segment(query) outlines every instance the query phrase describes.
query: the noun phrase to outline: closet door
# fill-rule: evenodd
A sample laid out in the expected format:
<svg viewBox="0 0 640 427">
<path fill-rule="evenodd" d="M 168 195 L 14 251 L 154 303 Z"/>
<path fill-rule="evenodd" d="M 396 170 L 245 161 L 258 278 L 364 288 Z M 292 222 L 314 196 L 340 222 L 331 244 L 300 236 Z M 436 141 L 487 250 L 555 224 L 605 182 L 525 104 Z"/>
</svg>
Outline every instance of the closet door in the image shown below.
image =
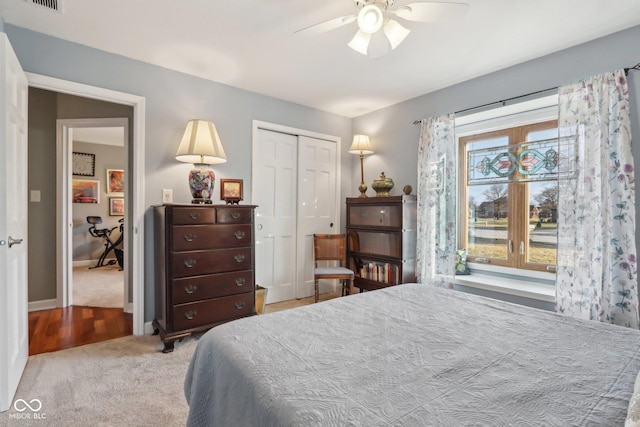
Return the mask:
<svg viewBox="0 0 640 427">
<path fill-rule="evenodd" d="M 252 189 L 252 204 L 258 205 L 256 212 L 256 284 L 269 288 L 266 303 L 276 302 L 311 296 L 313 292 L 313 256 L 312 237 L 314 233 L 337 233 L 337 210 L 336 177 L 337 171 L 336 142 L 262 129 L 258 129 L 253 140 Z"/>
<path fill-rule="evenodd" d="M 337 202 L 336 185 L 336 143 L 331 141 L 308 137 L 300 136 L 298 147 L 298 188 L 302 190 L 298 192 L 297 263 L 297 270 L 298 298 L 307 297 L 314 294 L 314 287 L 313 272 L 314 268 L 313 249 L 313 234 L 330 233 L 340 233 L 336 221 L 336 206 Z M 325 292 L 334 286 L 335 280 L 320 281 L 320 293 Z"/>
<path fill-rule="evenodd" d="M 296 241 L 297 159 L 297 136 L 260 129 L 253 144 L 252 189 L 252 204 L 258 205 L 255 218 L 256 236 L 256 269 L 256 284 L 268 287 L 267 303 L 294 299 L 296 295 L 295 278 Z"/>
</svg>

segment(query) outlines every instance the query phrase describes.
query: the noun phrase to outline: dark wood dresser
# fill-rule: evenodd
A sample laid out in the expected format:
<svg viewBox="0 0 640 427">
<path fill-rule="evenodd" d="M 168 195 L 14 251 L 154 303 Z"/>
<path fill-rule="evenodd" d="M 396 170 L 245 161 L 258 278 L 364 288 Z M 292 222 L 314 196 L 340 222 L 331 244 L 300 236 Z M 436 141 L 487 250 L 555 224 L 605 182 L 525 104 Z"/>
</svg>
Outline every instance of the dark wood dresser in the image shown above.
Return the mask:
<svg viewBox="0 0 640 427">
<path fill-rule="evenodd" d="M 159 335 L 164 344 L 163 352 L 173 352 L 175 340 L 231 320 L 255 314 L 254 242 L 253 227 L 255 206 L 245 205 L 171 205 L 154 206 L 156 317 L 153 322 L 154 333 Z"/>
</svg>

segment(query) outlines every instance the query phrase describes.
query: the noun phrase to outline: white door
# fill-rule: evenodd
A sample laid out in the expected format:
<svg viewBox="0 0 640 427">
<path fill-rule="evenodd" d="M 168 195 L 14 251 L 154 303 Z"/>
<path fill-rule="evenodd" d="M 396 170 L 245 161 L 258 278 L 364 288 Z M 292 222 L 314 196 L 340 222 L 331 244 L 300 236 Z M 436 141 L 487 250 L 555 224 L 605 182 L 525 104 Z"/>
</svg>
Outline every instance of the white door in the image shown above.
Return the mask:
<svg viewBox="0 0 640 427">
<path fill-rule="evenodd" d="M 253 158 L 252 203 L 258 206 L 255 219 L 256 227 L 256 283 L 269 288 L 267 295 L 267 303 L 293 299 L 296 297 L 295 274 L 292 261 L 296 259 L 296 190 L 297 167 L 297 136 L 260 129 L 253 144 Z"/>
<path fill-rule="evenodd" d="M 269 288 L 267 303 L 289 300 L 313 295 L 313 256 L 312 237 L 314 233 L 338 232 L 336 182 L 337 178 L 337 142 L 258 128 L 255 133 L 253 145 L 252 186 L 252 203 L 258 205 L 256 212 L 256 283 Z"/>
<path fill-rule="evenodd" d="M 28 322 L 27 279 L 27 162 L 27 118 L 28 84 L 27 79 L 5 34 L 0 32 L 0 60 L 2 74 L 0 81 L 0 98 L 3 110 L 0 114 L 0 191 L 0 412 L 8 410 L 11 404 L 28 358 Z"/>
<path fill-rule="evenodd" d="M 332 233 L 338 233 L 336 218 L 338 195 L 336 189 L 336 142 L 303 136 L 300 136 L 298 146 L 298 188 L 303 190 L 298 192 L 297 258 L 297 279 L 298 289 L 297 298 L 310 296 L 314 294 L 314 285 L 313 272 L 314 268 L 313 249 L 313 234 Z M 335 286 L 335 280 L 320 282 L 320 292 L 328 291 L 327 286 Z"/>
</svg>

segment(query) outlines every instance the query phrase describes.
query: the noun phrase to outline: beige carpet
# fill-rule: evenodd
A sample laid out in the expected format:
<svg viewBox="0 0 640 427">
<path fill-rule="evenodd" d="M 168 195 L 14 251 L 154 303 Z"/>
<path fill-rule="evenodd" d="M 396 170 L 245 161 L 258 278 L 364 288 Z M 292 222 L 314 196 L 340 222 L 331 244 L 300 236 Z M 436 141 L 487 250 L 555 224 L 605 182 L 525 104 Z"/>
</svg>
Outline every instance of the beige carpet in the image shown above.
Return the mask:
<svg viewBox="0 0 640 427">
<path fill-rule="evenodd" d="M 73 270 L 73 305 L 97 307 L 118 308 L 123 308 L 124 282 L 124 272 L 119 270 L 118 264 L 111 266 L 105 266 L 93 269 L 86 267 L 75 267 Z"/>
<path fill-rule="evenodd" d="M 0 414 L 0 425 L 111 426 L 182 426 L 186 423 L 188 408 L 183 392 L 183 384 L 188 364 L 200 334 L 176 343 L 174 352 L 166 354 L 161 353 L 162 345 L 158 336 L 131 336 L 56 352 L 30 356 L 14 400 L 21 399 L 28 402 L 38 398 L 43 406 L 37 413 L 27 409 L 20 413 L 12 406 L 9 411 Z M 19 402 L 18 409 L 25 409 Z M 36 415 L 45 419 L 36 420 Z M 25 417 L 31 415 L 30 419 L 16 417 Z"/>
</svg>

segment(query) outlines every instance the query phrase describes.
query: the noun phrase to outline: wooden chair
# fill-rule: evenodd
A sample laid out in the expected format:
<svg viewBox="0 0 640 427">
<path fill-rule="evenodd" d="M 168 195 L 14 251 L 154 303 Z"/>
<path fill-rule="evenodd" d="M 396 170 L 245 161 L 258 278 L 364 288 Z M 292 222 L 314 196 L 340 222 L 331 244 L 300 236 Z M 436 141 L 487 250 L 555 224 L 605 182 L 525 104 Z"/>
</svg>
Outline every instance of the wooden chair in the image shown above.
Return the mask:
<svg viewBox="0 0 640 427">
<path fill-rule="evenodd" d="M 342 283 L 342 296 L 348 295 L 353 287 L 354 272 L 346 267 L 346 237 L 342 234 L 314 234 L 314 254 L 315 268 L 314 272 L 315 290 L 315 302 L 317 303 L 319 299 L 319 288 L 318 281 L 321 279 L 339 279 Z M 320 266 L 320 264 L 324 265 L 331 261 L 339 262 L 339 266 L 330 265 Z"/>
</svg>

